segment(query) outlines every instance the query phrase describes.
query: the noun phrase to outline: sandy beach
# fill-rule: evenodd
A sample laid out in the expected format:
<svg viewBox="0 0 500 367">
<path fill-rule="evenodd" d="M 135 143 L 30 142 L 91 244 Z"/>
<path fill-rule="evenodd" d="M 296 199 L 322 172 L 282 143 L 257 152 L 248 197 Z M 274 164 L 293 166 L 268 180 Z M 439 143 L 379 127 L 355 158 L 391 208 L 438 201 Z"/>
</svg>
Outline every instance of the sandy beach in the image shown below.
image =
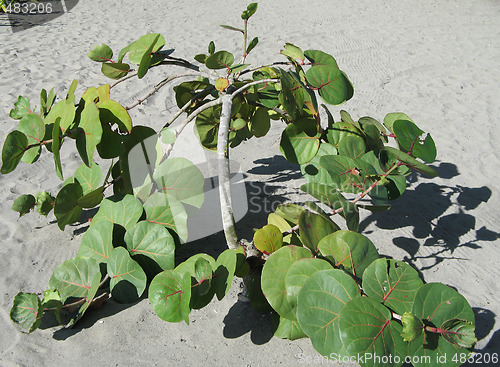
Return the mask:
<svg viewBox="0 0 500 367">
<path fill-rule="evenodd" d="M 381 121 L 389 112 L 405 112 L 424 130 L 432 134 L 438 150 L 438 160 L 433 165 L 440 177 L 432 179 L 412 173 L 407 191 L 387 213 L 363 213 L 360 229 L 376 246 L 380 253 L 407 262 L 420 269 L 427 282 L 441 282 L 457 289 L 468 300 L 476 314 L 477 353 L 489 354 L 500 351 L 500 271 L 497 264 L 500 258 L 500 131 L 497 120 L 500 115 L 500 3 L 494 0 L 458 1 L 405 0 L 343 1 L 263 0 L 249 24 L 250 37 L 259 36 L 259 45 L 246 61 L 258 65 L 285 59 L 279 53 L 287 41 L 305 49 L 318 49 L 332 54 L 354 84 L 355 96 L 344 105 L 330 108 L 336 119 L 343 108 L 355 118 L 369 115 Z M 21 163 L 15 171 L 0 178 L 0 366 L 294 366 L 328 364 L 320 359 L 308 339 L 289 341 L 273 337 L 270 316 L 254 311 L 249 304 L 237 300 L 241 282 L 236 277 L 229 293 L 220 303 L 215 299 L 204 309 L 191 311 L 190 325 L 165 323 L 156 316 L 147 297 L 129 306 L 108 302 L 98 311 L 90 312 L 72 329 L 51 328 L 48 324 L 32 334 L 22 334 L 8 316 L 17 292 L 43 292 L 56 266 L 76 255 L 89 218 L 60 230 L 52 213 L 46 218 L 33 212 L 21 218 L 10 208 L 18 195 L 46 190 L 56 193 L 63 184 L 56 176 L 52 156 L 46 153 L 33 165 Z M 39 106 L 40 89 L 54 89 L 63 97 L 74 79 L 80 81 L 75 95 L 79 96 L 88 88 L 110 82 L 86 55 L 95 45 L 108 44 L 115 52 L 147 33 L 161 33 L 166 39 L 165 49 L 176 49 L 173 55 L 191 60 L 196 54 L 206 52 L 208 43 L 213 40 L 218 50 L 228 50 L 241 57 L 241 35 L 221 28 L 220 24 L 240 25 L 240 14 L 249 2 L 232 0 L 210 1 L 109 0 L 105 2 L 69 1 L 62 15 L 46 23 L 14 32 L 5 13 L 0 15 L 0 143 L 19 123 L 8 116 L 20 94 Z M 232 159 L 239 163 L 250 195 L 270 199 L 267 207 L 260 200 L 249 202 L 249 213 L 236 225 L 241 238 L 252 238 L 252 228 L 266 224 L 266 211 L 280 202 L 304 201 L 298 187 L 304 183 L 298 166 L 289 163 L 280 155 L 279 142 L 283 126 L 276 123 L 266 137 L 248 141 L 231 151 Z M 130 111 L 134 124 L 161 128 L 176 111 L 172 90 L 166 87 L 140 106 Z M 113 91 L 113 98 L 125 105 L 134 101 L 171 73 L 168 68 L 155 68 L 143 79 L 120 84 Z M 215 255 L 224 249 L 224 234 L 218 233 L 185 246 L 186 253 L 202 248 Z M 82 163 L 72 142 L 62 149 L 63 170 L 69 175 Z"/>
</svg>

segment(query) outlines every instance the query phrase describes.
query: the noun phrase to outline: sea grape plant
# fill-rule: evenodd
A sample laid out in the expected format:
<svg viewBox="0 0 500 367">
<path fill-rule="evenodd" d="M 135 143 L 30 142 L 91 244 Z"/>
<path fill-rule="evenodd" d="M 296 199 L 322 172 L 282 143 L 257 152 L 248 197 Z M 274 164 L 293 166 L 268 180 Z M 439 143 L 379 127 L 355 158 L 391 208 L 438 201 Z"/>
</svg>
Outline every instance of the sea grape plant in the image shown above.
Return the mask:
<svg viewBox="0 0 500 367">
<path fill-rule="evenodd" d="M 45 217 L 53 210 L 59 229 L 78 221 L 85 209 L 98 208 L 74 258 L 56 267 L 43 296 L 20 292 L 14 299 L 10 318 L 28 332 L 36 330 L 45 313 L 54 313 L 59 322 L 71 328 L 93 304 L 111 298 L 120 303 L 131 303 L 147 294 L 155 313 L 164 321 L 189 323 L 190 312 L 226 295 L 235 275 L 244 279 L 246 295 L 257 310 L 272 311 L 276 318 L 275 336 L 291 339 L 309 337 L 318 353 L 331 358 L 356 358 L 362 366 L 398 366 L 409 360 L 416 366 L 423 364 L 413 357 L 431 358 L 434 365 L 457 366 L 460 361 L 451 356 L 469 352 L 474 344 L 474 313 L 465 299 L 456 290 L 439 283 L 425 284 L 409 264 L 380 256 L 374 244 L 359 231 L 359 209 L 377 211 L 390 209 L 389 202 L 404 194 L 407 176 L 412 169 L 432 177 L 438 174 L 429 164 L 436 159 L 436 147 L 430 134 L 426 134 L 404 113 L 388 113 L 382 123 L 371 117 L 354 118 L 343 109 L 337 121 L 326 105 L 339 106 L 353 97 L 353 85 L 332 56 L 319 50 L 303 50 L 288 42 L 281 51 L 285 60 L 258 67 L 244 63 L 259 42 L 257 36 L 248 43 L 248 21 L 258 8 L 255 2 L 242 12 L 243 28 L 221 26 L 244 35 L 240 62 L 227 50 L 216 51 L 215 42 L 209 42 L 208 53 L 195 55 L 194 62 L 175 57 L 163 48 L 167 41 L 159 34 L 147 34 L 120 50 L 117 57 L 108 45 L 95 46 L 87 56 L 100 64 L 103 75 L 117 81 L 88 89 L 77 99 L 75 80 L 64 97 L 58 99 L 55 91 L 42 89 L 38 113 L 29 99 L 20 95 L 9 116 L 19 121 L 18 128 L 8 134 L 3 146 L 1 174 L 8 174 L 22 162 L 33 164 L 42 154 L 52 153 L 57 176 L 65 182 L 58 193 L 25 194 L 16 199 L 12 208 L 22 216 L 35 209 Z M 284 127 L 279 148 L 287 161 L 299 165 L 306 182 L 301 189 L 316 199 L 303 204 L 280 204 L 250 242 L 238 238 L 234 223 L 229 166 L 230 149 L 252 138 L 264 137 L 280 120 Z M 180 243 L 190 240 L 186 222 L 191 209 L 202 207 L 204 200 L 204 177 L 200 169 L 187 159 L 168 157 L 177 138 L 191 121 L 203 148 L 217 151 L 220 204 L 227 249 L 216 258 L 201 252 L 180 263 L 175 254 Z M 148 126 L 134 125 L 128 112 L 173 80 L 185 80 L 173 87 L 179 110 L 159 132 Z M 114 86 L 135 77 L 143 78 L 149 70 L 171 65 L 182 67 L 185 72 L 165 77 L 152 91 L 128 107 L 111 98 Z M 61 146 L 73 139 L 83 164 L 65 179 L 60 153 Z M 132 157 L 142 163 L 143 171 L 131 173 L 130 164 Z M 332 218 L 338 213 L 346 223 L 344 231 Z M 437 357 L 450 356 L 445 362 Z"/>
</svg>

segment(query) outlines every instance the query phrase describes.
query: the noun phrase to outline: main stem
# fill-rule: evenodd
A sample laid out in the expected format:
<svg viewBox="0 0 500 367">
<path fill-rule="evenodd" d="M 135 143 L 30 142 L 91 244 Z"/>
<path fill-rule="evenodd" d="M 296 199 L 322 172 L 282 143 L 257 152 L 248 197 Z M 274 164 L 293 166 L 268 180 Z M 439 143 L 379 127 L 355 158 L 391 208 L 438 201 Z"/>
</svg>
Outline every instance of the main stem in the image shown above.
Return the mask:
<svg viewBox="0 0 500 367">
<path fill-rule="evenodd" d="M 231 193 L 230 171 L 229 158 L 229 152 L 228 141 L 230 125 L 232 105 L 232 96 L 227 94 L 222 94 L 222 107 L 221 116 L 218 133 L 217 149 L 218 165 L 219 189 L 222 222 L 228 248 L 233 249 L 238 249 L 238 240 L 235 227 L 235 222 L 233 212 Z"/>
</svg>

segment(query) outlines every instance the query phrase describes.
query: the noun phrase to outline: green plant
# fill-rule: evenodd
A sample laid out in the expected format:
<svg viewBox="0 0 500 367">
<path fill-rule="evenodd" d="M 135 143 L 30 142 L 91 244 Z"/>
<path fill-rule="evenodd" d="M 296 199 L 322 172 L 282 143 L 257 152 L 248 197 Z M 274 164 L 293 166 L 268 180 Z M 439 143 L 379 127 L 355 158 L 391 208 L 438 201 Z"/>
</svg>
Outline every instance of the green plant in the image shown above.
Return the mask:
<svg viewBox="0 0 500 367">
<path fill-rule="evenodd" d="M 317 50 L 304 51 L 288 42 L 281 53 L 287 60 L 256 67 L 244 63 L 259 42 L 257 37 L 248 42 L 248 21 L 258 8 L 253 3 L 242 13 L 243 27 L 222 26 L 243 35 L 243 50 L 239 64 L 228 50 L 217 51 L 212 41 L 206 54 L 195 55 L 198 65 L 162 50 L 166 41 L 160 34 L 148 34 L 122 49 L 115 60 L 113 50 L 104 44 L 89 51 L 89 57 L 100 64 L 104 75 L 118 81 L 86 90 L 78 101 L 75 95 L 77 81 L 72 83 L 64 99 L 57 102 L 54 90 L 41 92 L 39 113 L 32 109 L 29 99 L 20 96 L 9 116 L 19 121 L 18 129 L 8 134 L 2 150 L 2 175 L 13 171 L 21 161 L 32 164 L 44 149 L 53 154 L 56 174 L 64 180 L 60 154 L 61 145 L 73 139 L 83 163 L 55 196 L 47 192 L 21 195 L 12 206 L 22 216 L 35 209 L 45 216 L 53 209 L 59 228 L 78 221 L 84 209 L 99 208 L 82 240 L 77 256 L 56 267 L 42 299 L 32 293 L 19 293 L 14 300 L 10 318 L 28 332 L 36 330 L 44 314 L 53 311 L 60 322 L 72 327 L 93 303 L 111 297 L 117 302 L 134 302 L 146 292 L 155 312 L 165 321 L 188 323 L 191 310 L 206 306 L 215 296 L 221 300 L 228 291 L 234 275 L 244 278 L 247 296 L 257 310 L 275 312 L 277 337 L 293 339 L 308 336 L 319 353 L 333 359 L 358 361 L 363 365 L 401 365 L 407 357 L 429 356 L 433 365 L 460 365 L 459 354 L 467 354 L 474 343 L 474 315 L 466 300 L 451 288 L 438 283 L 424 284 L 414 269 L 402 262 L 380 257 L 373 243 L 359 231 L 359 209 L 388 210 L 390 201 L 403 195 L 411 168 L 433 177 L 438 174 L 426 164 L 435 161 L 436 149 L 431 136 L 425 133 L 404 113 L 389 113 L 382 123 L 369 116 L 355 120 L 344 110 L 337 122 L 324 103 L 337 106 L 351 99 L 355 90 L 332 56 Z M 303 205 L 282 204 L 267 217 L 268 224 L 256 231 L 252 242 L 240 241 L 235 230 L 229 166 L 230 148 L 268 133 L 274 120 L 285 123 L 280 145 L 284 158 L 299 165 L 307 183 L 301 188 L 316 199 Z M 202 208 L 204 176 L 199 169 L 185 158 L 168 158 L 177 137 L 192 120 L 202 147 L 217 151 L 220 204 L 224 232 L 228 248 L 216 259 L 202 252 L 178 264 L 175 253 L 180 241 L 187 241 L 187 206 Z M 191 77 L 173 88 L 179 112 L 158 132 L 149 127 L 133 125 L 128 112 L 175 79 Z M 165 78 L 148 94 L 127 108 L 111 98 L 111 88 L 134 77 L 143 78 L 150 69 L 177 65 L 188 71 Z M 142 175 L 131 174 L 130 157 L 136 157 L 144 167 Z M 341 215 L 348 230 L 341 230 L 331 217 Z M 449 358 L 444 363 L 436 358 L 446 354 Z M 416 366 L 428 361 L 411 359 Z M 321 107 L 328 122 L 322 123 Z M 173 127 L 184 113 L 184 119 Z"/>
</svg>

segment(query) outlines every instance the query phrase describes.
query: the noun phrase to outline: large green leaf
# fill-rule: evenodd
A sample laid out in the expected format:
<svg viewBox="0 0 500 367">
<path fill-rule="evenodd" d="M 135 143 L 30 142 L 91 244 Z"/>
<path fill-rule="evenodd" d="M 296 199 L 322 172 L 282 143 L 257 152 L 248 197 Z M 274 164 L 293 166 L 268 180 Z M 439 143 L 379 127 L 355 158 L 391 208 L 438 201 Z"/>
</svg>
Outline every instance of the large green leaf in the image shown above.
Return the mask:
<svg viewBox="0 0 500 367">
<path fill-rule="evenodd" d="M 403 113 L 397 112 L 395 113 L 390 113 L 385 116 L 384 120 L 384 124 L 391 133 L 394 133 L 393 126 L 394 122 L 398 120 L 405 120 L 413 122 L 414 121 L 405 114 Z"/>
<path fill-rule="evenodd" d="M 288 204 L 280 204 L 276 207 L 275 212 L 278 215 L 290 222 L 294 224 L 298 224 L 300 214 L 305 210 L 302 206 L 296 204 L 290 203 L 286 203 Z"/>
<path fill-rule="evenodd" d="M 302 119 L 288 125 L 282 133 L 280 145 L 280 150 L 287 160 L 293 163 L 300 164 L 304 164 L 312 160 L 317 153 L 320 145 L 319 137 L 320 138 L 315 120 L 309 119 Z"/>
<path fill-rule="evenodd" d="M 321 354 L 325 356 L 329 356 L 334 353 L 338 356 L 343 356 L 347 355 L 340 338 L 339 321 L 339 314 L 347 302 L 355 298 L 361 298 L 359 288 L 352 278 L 340 270 L 334 269 L 315 272 L 310 278 L 306 280 L 301 289 L 298 296 L 297 317 L 300 326 L 309 337 L 315 349 Z"/>
<path fill-rule="evenodd" d="M 318 251 L 318 244 L 320 243 L 321 239 L 341 229 L 330 219 L 319 214 L 315 214 L 308 210 L 304 210 L 299 218 L 299 228 L 300 238 L 303 244 L 316 254 Z"/>
<path fill-rule="evenodd" d="M 302 109 L 306 98 L 305 94 L 305 90 L 300 83 L 293 73 L 294 72 L 278 69 L 280 76 L 281 86 L 281 90 L 278 96 L 279 101 L 283 106 L 284 110 L 294 119 L 299 118 L 303 113 Z"/>
<path fill-rule="evenodd" d="M 171 202 L 170 201 L 167 194 L 163 192 L 158 192 L 151 195 L 144 204 L 144 208 L 146 213 L 146 219 L 148 222 L 160 224 L 176 232 L 183 241 L 187 241 L 188 234 L 187 231 L 187 214 L 183 204 L 175 200 Z"/>
<path fill-rule="evenodd" d="M 102 220 L 106 220 L 122 226 L 126 229 L 128 229 L 138 222 L 143 213 L 143 208 L 142 206 L 133 195 L 124 195 L 126 196 L 117 195 L 104 199 L 102 202 L 99 210 L 93 218 L 93 223 Z"/>
<path fill-rule="evenodd" d="M 128 250 L 133 257 L 138 255 L 148 257 L 155 261 L 163 270 L 174 269 L 174 259 L 175 243 L 173 237 L 165 227 L 159 224 L 147 222 L 148 221 L 140 221 L 125 232 L 125 241 Z"/>
<path fill-rule="evenodd" d="M 92 163 L 93 155 L 97 145 L 101 140 L 103 130 L 101 124 L 99 117 L 99 111 L 95 103 L 92 102 L 86 103 L 81 115 L 79 126 L 81 129 L 76 142 L 79 154 L 86 165 L 90 167 Z"/>
<path fill-rule="evenodd" d="M 96 189 L 100 186 L 102 179 L 102 170 L 98 164 L 94 164 L 90 167 L 84 164 L 83 164 L 75 171 L 74 178 L 75 182 L 78 182 L 81 186 L 83 191 L 83 195 L 85 195 Z"/>
<path fill-rule="evenodd" d="M 77 257 L 66 261 L 61 264 L 56 268 L 49 281 L 49 285 L 50 289 L 57 289 L 61 297 L 62 302 L 64 302 L 70 298 L 86 298 L 90 302 L 95 294 L 91 294 L 96 283 L 99 285 L 101 277 L 101 275 L 98 263 L 94 260 L 89 258 L 81 258 Z"/>
<path fill-rule="evenodd" d="M 207 58 L 205 63 L 208 69 L 222 69 L 226 68 L 228 69 L 234 62 L 234 57 L 230 52 L 226 51 L 219 51 L 211 55 Z"/>
<path fill-rule="evenodd" d="M 413 122 L 406 120 L 396 120 L 393 124 L 393 129 L 399 144 L 400 144 L 401 148 L 408 152 L 413 156 L 421 159 L 428 163 L 432 163 L 436 158 L 437 151 L 436 150 L 435 144 L 430 134 L 426 135 L 425 140 L 421 140 L 422 136 L 426 133 L 418 128 Z"/>
<path fill-rule="evenodd" d="M 296 313 L 299 293 L 306 281 L 314 274 L 319 271 L 332 269 L 331 264 L 324 260 L 316 258 L 303 258 L 294 262 L 288 271 L 285 280 L 286 291 L 289 302 L 292 308 L 292 313 Z"/>
<path fill-rule="evenodd" d="M 249 128 L 253 135 L 257 137 L 261 137 L 265 136 L 268 132 L 270 128 L 270 118 L 266 108 L 258 107 L 255 112 L 251 118 L 249 122 Z"/>
<path fill-rule="evenodd" d="M 75 222 L 79 219 L 82 212 L 82 208 L 78 204 L 78 199 L 83 196 L 82 187 L 77 183 L 71 183 L 64 186 L 59 192 L 56 197 L 54 208 L 54 214 L 57 220 L 59 228 L 64 231 L 65 226 Z"/>
<path fill-rule="evenodd" d="M 322 238 L 318 245 L 318 247 L 322 255 L 335 260 L 335 266 L 342 266 L 343 269 L 355 276 L 361 278 L 366 268 L 379 257 L 378 252 L 373 243 L 368 238 L 361 234 L 355 232 L 343 230 L 338 231 Z"/>
<path fill-rule="evenodd" d="M 110 288 L 111 294 L 114 300 L 119 303 L 130 303 L 135 301 L 141 297 L 146 287 L 147 277 L 140 265 L 131 258 L 127 250 L 122 247 L 116 247 L 111 253 L 107 265 L 107 271 L 110 277 Z"/>
<path fill-rule="evenodd" d="M 349 157 L 354 158 L 358 158 L 365 154 L 366 148 L 365 142 L 363 138 L 357 135 L 347 136 L 341 140 L 338 146 L 338 151 L 340 155 Z"/>
<path fill-rule="evenodd" d="M 336 156 L 328 155 L 320 157 L 320 163 L 328 172 L 332 176 L 333 181 L 337 181 L 340 185 L 339 189 L 344 192 L 351 193 L 359 193 L 365 191 L 370 186 L 371 182 L 369 176 L 372 176 L 376 174 L 375 169 L 368 163 L 360 158 L 356 159 L 344 156 Z"/>
<path fill-rule="evenodd" d="M 191 290 L 191 274 L 187 272 L 183 273 L 173 270 L 165 270 L 157 275 L 150 284 L 148 296 L 151 303 L 156 314 L 162 319 L 169 322 L 176 322 L 185 321 L 188 325 L 189 321 Z"/>
<path fill-rule="evenodd" d="M 276 251 L 283 246 L 283 240 L 282 231 L 276 226 L 272 224 L 269 224 L 257 230 L 254 234 L 253 242 L 257 249 L 263 253 L 268 255 Z"/>
<path fill-rule="evenodd" d="M 145 54 L 150 54 L 158 51 L 165 45 L 165 41 L 164 37 L 160 34 L 156 33 L 151 33 L 143 36 L 138 39 L 138 40 L 127 46 L 126 51 L 128 51 L 128 57 L 130 61 L 134 64 L 140 65 L 143 58 Z M 123 49 L 120 53 L 120 57 L 124 56 Z"/>
<path fill-rule="evenodd" d="M 95 222 L 93 220 L 88 230 L 84 234 L 76 257 L 86 258 L 90 258 L 99 263 L 105 263 L 108 261 L 110 254 L 113 249 L 113 223 L 109 221 L 99 221 Z"/>
<path fill-rule="evenodd" d="M 384 306 L 369 298 L 365 297 L 356 297 L 346 303 L 340 312 L 339 317 L 339 321 L 341 340 L 349 355 L 354 356 L 373 356 L 373 358 L 365 361 L 365 366 L 402 366 L 406 356 L 407 343 L 403 341 L 401 325 L 392 319 L 391 311 Z M 379 357 L 377 360 L 375 356 Z"/>
<path fill-rule="evenodd" d="M 210 149 L 215 150 L 217 146 L 218 133 L 220 120 L 221 106 L 219 105 L 205 110 L 198 115 L 195 121 L 196 131 L 197 136 L 198 136 L 203 147 Z"/>
<path fill-rule="evenodd" d="M 110 99 L 106 99 L 99 102 L 97 106 L 99 109 L 99 118 L 102 123 L 109 123 L 110 125 L 117 124 L 117 125 L 121 132 L 130 132 L 132 129 L 132 121 L 130 116 L 127 110 L 122 105 L 115 101 Z"/>
<path fill-rule="evenodd" d="M 153 50 L 155 47 L 156 42 L 160 39 L 160 34 L 157 34 L 154 38 L 155 39 L 151 40 L 149 46 L 142 56 L 138 69 L 138 71 L 137 75 L 139 79 L 142 79 L 146 74 L 152 62 L 153 56 Z M 129 56 L 130 58 L 130 53 Z"/>
<path fill-rule="evenodd" d="M 307 182 L 312 183 L 321 183 L 327 185 L 334 185 L 338 182 L 333 180 L 333 179 L 324 166 L 321 165 L 320 160 L 321 156 L 332 155 L 337 155 L 338 152 L 336 147 L 331 144 L 327 143 L 321 143 L 317 152 L 313 159 L 307 163 L 301 165 L 301 171 L 303 175 Z"/>
<path fill-rule="evenodd" d="M 203 189 L 204 183 L 204 178 L 199 168 L 185 158 L 178 157 L 168 159 L 156 167 L 153 177 L 159 187 L 167 194 L 169 203 L 178 201 L 199 208 L 203 205 L 204 195 Z"/>
<path fill-rule="evenodd" d="M 19 131 L 15 130 L 8 134 L 5 140 L 2 150 L 2 166 L 0 172 L 3 174 L 7 174 L 14 170 L 22 159 L 23 155 L 26 151 L 29 144 L 28 139 L 25 134 Z"/>
<path fill-rule="evenodd" d="M 263 268 L 261 283 L 262 291 L 272 308 L 281 316 L 291 320 L 296 320 L 295 308 L 292 307 L 288 298 L 285 281 L 287 273 L 294 262 L 302 258 L 308 258 L 312 257 L 311 252 L 305 248 L 291 245 L 282 247 L 282 248 L 270 255 Z"/>
<path fill-rule="evenodd" d="M 44 123 L 42 119 L 38 114 L 31 113 L 24 116 L 20 121 L 18 126 L 18 130 L 25 134 L 28 139 L 28 144 L 31 145 L 40 144 L 44 137 L 45 133 L 45 127 Z M 27 150 L 22 157 L 22 161 L 30 164 L 36 161 L 40 154 L 42 146 L 38 145 Z"/>
<path fill-rule="evenodd" d="M 374 261 L 367 267 L 364 273 L 362 285 L 364 292 L 373 299 L 382 303 L 397 313 L 401 315 L 406 312 L 410 312 L 417 292 L 423 283 L 419 277 L 417 271 L 407 264 L 403 262 L 390 259 L 381 258 Z"/>
<path fill-rule="evenodd" d="M 449 320 L 457 319 L 465 321 L 474 325 L 475 320 L 474 313 L 472 309 L 465 298 L 452 288 L 440 283 L 430 283 L 422 286 L 417 293 L 412 308 L 412 313 L 422 320 L 427 325 L 443 329 L 447 327 Z M 468 350 L 448 341 L 441 334 L 425 331 L 418 338 L 410 343 L 409 351 L 411 355 L 421 356 L 420 363 L 412 363 L 416 366 L 423 366 L 427 360 L 436 361 L 440 358 L 444 363 L 436 363 L 436 365 L 443 366 L 456 366 L 460 365 L 460 359 L 452 360 L 452 356 L 462 354 L 468 356 L 470 352 Z"/>
<path fill-rule="evenodd" d="M 330 55 L 322 51 L 318 50 L 305 50 L 304 54 L 310 62 L 311 62 L 312 66 L 329 66 L 336 67 L 338 68 L 336 60 Z"/>
<path fill-rule="evenodd" d="M 11 320 L 20 325 L 23 331 L 30 333 L 38 328 L 41 323 L 41 320 L 43 313 L 41 302 L 36 294 L 26 293 L 20 292 L 15 296 L 12 307 L 10 311 L 10 316 Z"/>
<path fill-rule="evenodd" d="M 309 183 L 301 186 L 300 189 L 305 192 L 311 195 L 323 203 L 327 205 L 331 208 L 335 210 L 342 207 L 342 202 L 340 197 L 343 195 L 339 192 L 335 186 L 330 186 L 320 183 Z"/>
<path fill-rule="evenodd" d="M 19 96 L 17 101 L 14 103 L 14 107 L 15 108 L 10 111 L 9 116 L 14 119 L 20 120 L 21 119 L 26 115 L 33 112 L 30 106 L 30 102 L 29 98 L 24 98 L 26 97 Z"/>
<path fill-rule="evenodd" d="M 328 142 L 336 147 L 338 147 L 342 140 L 347 137 L 351 136 L 358 137 L 362 138 L 363 136 L 362 132 L 358 128 L 352 124 L 348 123 L 344 121 L 339 121 L 341 122 L 334 123 L 328 127 L 327 134 L 327 138 Z"/>
<path fill-rule="evenodd" d="M 314 66 L 307 70 L 306 74 L 306 78 L 309 85 L 314 88 L 317 88 L 320 96 L 324 102 L 333 105 L 337 105 L 341 104 L 347 100 L 347 86 L 343 74 L 338 67 L 331 65 L 327 65 L 323 66 Z"/>
</svg>

